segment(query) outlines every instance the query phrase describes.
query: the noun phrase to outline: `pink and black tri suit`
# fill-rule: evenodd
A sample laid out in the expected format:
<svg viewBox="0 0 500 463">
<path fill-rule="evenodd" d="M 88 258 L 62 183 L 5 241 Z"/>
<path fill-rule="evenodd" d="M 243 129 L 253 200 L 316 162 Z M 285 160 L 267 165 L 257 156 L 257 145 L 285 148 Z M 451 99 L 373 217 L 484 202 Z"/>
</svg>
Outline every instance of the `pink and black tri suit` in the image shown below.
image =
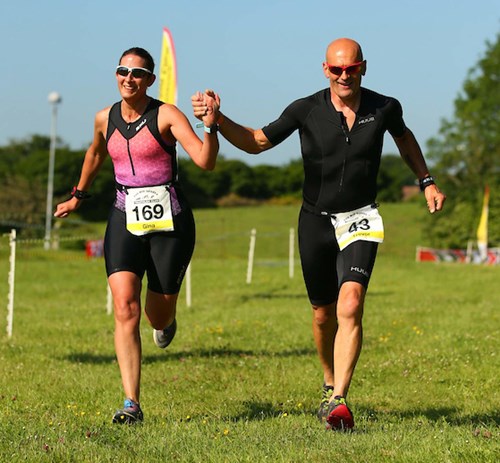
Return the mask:
<svg viewBox="0 0 500 463">
<path fill-rule="evenodd" d="M 107 148 L 113 163 L 117 189 L 115 202 L 110 211 L 104 245 L 107 275 L 120 271 L 130 271 L 142 278 L 146 271 L 148 279 L 148 289 L 163 294 L 174 294 L 178 292 L 194 249 L 195 237 L 195 225 L 191 209 L 183 195 L 177 177 L 176 145 L 168 145 L 162 137 L 158 128 L 158 111 L 163 102 L 152 98 L 143 115 L 132 123 L 126 123 L 121 114 L 121 102 L 115 103 L 110 109 L 106 136 Z M 174 232 L 158 232 L 140 236 L 133 235 L 126 229 L 125 200 L 128 187 L 156 186 L 154 185 L 169 185 L 174 223 Z"/>
</svg>

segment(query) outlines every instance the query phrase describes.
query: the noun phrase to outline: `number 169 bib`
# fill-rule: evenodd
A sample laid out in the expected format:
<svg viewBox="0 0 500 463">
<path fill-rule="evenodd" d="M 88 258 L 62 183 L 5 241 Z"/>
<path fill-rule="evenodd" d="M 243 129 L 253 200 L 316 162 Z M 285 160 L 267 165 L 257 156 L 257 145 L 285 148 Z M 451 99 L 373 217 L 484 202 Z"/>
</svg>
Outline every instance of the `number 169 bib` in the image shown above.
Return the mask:
<svg viewBox="0 0 500 463">
<path fill-rule="evenodd" d="M 330 218 L 335 229 L 335 233 L 340 250 L 344 249 L 350 244 L 356 241 L 361 240 L 377 242 L 381 243 L 384 239 L 384 230 L 382 218 L 379 213 L 376 207 L 369 205 L 350 212 L 336 214 Z"/>
<path fill-rule="evenodd" d="M 165 184 L 160 186 L 132 188 L 127 188 L 126 195 L 126 207 L 127 229 L 133 234 L 139 236 L 154 232 L 166 231 L 170 231 L 174 230 L 169 191 Z"/>
</svg>

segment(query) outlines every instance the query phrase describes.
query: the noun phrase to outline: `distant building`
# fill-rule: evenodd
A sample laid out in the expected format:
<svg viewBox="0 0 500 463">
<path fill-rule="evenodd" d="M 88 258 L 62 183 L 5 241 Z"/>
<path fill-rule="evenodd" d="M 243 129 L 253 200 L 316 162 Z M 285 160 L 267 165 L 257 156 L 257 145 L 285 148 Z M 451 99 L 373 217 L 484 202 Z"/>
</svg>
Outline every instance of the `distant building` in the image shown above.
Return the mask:
<svg viewBox="0 0 500 463">
<path fill-rule="evenodd" d="M 404 185 L 401 190 L 402 198 L 403 201 L 406 201 L 416 196 L 420 193 L 420 187 L 417 185 Z"/>
</svg>

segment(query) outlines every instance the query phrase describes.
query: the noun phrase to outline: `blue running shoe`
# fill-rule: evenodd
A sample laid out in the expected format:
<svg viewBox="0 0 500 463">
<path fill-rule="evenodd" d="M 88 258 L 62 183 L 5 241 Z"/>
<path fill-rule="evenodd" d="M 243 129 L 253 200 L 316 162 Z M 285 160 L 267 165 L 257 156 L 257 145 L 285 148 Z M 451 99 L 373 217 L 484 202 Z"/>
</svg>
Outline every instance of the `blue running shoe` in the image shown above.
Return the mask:
<svg viewBox="0 0 500 463">
<path fill-rule="evenodd" d="M 143 413 L 139 404 L 131 399 L 125 399 L 124 404 L 124 408 L 119 410 L 114 414 L 112 422 L 120 424 L 132 424 L 143 421 Z"/>
<path fill-rule="evenodd" d="M 176 319 L 169 325 L 169 326 L 162 330 L 153 330 L 153 339 L 155 343 L 158 347 L 163 349 L 167 347 L 171 343 L 175 336 L 177 327 Z"/>
</svg>

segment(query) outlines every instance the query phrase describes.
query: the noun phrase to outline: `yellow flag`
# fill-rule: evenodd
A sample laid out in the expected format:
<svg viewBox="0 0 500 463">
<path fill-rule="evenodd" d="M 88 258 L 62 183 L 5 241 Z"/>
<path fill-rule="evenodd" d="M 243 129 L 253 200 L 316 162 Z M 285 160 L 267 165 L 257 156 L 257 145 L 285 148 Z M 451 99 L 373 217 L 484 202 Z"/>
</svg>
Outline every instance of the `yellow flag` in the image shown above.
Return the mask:
<svg viewBox="0 0 500 463">
<path fill-rule="evenodd" d="M 477 240 L 479 249 L 483 253 L 487 250 L 488 242 L 488 223 L 489 205 L 489 201 L 490 191 L 488 186 L 486 185 L 484 193 L 482 212 L 477 231 Z"/>
<path fill-rule="evenodd" d="M 162 48 L 159 75 L 159 99 L 166 103 L 177 104 L 177 76 L 176 59 L 174 45 L 171 33 L 167 28 L 163 28 L 162 41 Z"/>
</svg>

